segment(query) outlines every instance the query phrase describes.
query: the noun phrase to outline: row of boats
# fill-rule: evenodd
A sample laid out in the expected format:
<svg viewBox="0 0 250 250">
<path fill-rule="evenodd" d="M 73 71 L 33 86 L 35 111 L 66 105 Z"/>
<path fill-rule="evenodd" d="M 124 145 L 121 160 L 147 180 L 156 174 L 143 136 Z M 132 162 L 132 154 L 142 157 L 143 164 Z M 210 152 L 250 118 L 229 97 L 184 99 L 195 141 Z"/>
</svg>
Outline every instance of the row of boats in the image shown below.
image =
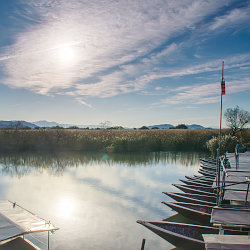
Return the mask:
<svg viewBox="0 0 250 250">
<path fill-rule="evenodd" d="M 201 159 L 200 164 L 199 175 L 189 176 L 185 176 L 185 178 L 180 180 L 183 184 L 172 184 L 177 188 L 183 192 L 162 192 L 176 201 L 172 202 L 161 202 L 183 216 L 193 222 L 191 223 L 185 223 L 166 221 L 146 221 L 138 220 L 137 223 L 141 224 L 172 244 L 181 249 L 210 249 L 208 242 L 211 242 L 211 235 L 212 237 L 213 246 L 217 245 L 218 248 L 210 248 L 213 249 L 224 249 L 222 245 L 227 245 L 227 249 L 250 249 L 250 235 L 250 203 L 248 200 L 248 193 L 249 185 L 245 178 L 250 174 L 249 170 L 240 171 L 230 167 L 230 163 L 225 156 L 220 162 L 214 159 Z M 246 191 L 246 200 L 241 199 L 236 201 L 225 199 L 225 194 L 227 190 L 242 196 L 242 192 Z M 233 237 L 235 241 L 231 242 Z M 218 242 L 222 242 L 220 245 Z M 237 246 L 233 246 L 237 243 Z"/>
</svg>

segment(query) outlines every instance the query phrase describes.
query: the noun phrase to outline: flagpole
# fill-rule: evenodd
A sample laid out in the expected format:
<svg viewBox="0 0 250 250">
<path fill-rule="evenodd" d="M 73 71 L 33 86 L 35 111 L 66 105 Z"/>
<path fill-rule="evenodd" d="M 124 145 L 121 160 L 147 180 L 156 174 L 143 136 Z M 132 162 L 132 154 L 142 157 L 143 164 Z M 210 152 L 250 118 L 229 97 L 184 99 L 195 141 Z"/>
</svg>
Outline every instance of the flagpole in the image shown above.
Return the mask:
<svg viewBox="0 0 250 250">
<path fill-rule="evenodd" d="M 222 130 L 221 126 L 222 128 L 222 96 L 224 92 L 223 93 L 222 85 L 224 81 L 223 73 L 224 65 L 224 61 L 222 61 L 222 74 L 221 89 L 221 97 L 220 112 L 220 123 L 219 138 L 219 156 L 221 156 L 221 142 Z"/>
<path fill-rule="evenodd" d="M 223 60 L 222 62 L 222 73 L 221 90 L 221 95 L 220 112 L 220 121 L 219 138 L 219 153 L 218 155 L 219 159 L 217 159 L 217 188 L 217 205 L 221 204 L 220 203 L 220 176 L 221 164 L 220 160 L 221 152 L 221 146 L 222 128 L 222 95 L 226 94 L 225 93 L 225 84 L 223 76 L 224 62 Z"/>
</svg>

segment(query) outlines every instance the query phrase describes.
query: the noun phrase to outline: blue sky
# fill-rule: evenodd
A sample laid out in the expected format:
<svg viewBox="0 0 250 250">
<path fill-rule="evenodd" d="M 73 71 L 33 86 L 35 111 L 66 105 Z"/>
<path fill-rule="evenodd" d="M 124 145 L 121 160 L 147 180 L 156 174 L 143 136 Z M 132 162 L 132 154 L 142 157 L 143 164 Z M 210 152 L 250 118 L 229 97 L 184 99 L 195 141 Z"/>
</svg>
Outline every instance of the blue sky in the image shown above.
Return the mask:
<svg viewBox="0 0 250 250">
<path fill-rule="evenodd" d="M 99 124 L 105 121 L 110 121 L 112 125 L 119 125 L 127 127 L 168 123 L 176 125 L 180 123 L 191 124 L 195 123 L 211 127 L 219 127 L 221 64 L 225 60 L 226 94 L 223 98 L 223 110 L 237 106 L 249 111 L 250 101 L 250 1 L 228 0 L 213 1 L 193 0 L 91 0 L 58 1 L 54 0 L 0 0 L 0 120 L 22 120 L 31 121 L 44 120 L 75 124 Z"/>
</svg>

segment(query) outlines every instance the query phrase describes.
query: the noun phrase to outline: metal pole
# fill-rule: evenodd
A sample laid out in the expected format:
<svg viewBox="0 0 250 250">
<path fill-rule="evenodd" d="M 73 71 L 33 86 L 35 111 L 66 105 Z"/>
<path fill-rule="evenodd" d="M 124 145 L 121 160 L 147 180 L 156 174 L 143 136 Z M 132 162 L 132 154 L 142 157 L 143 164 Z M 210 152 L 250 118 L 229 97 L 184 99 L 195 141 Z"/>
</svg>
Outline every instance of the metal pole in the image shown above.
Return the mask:
<svg viewBox="0 0 250 250">
<path fill-rule="evenodd" d="M 222 184 L 223 184 L 221 180 L 221 167 L 222 169 L 221 164 L 221 157 L 219 157 L 219 163 L 218 168 L 219 166 L 218 177 L 218 183 L 219 189 L 218 187 L 217 202 L 217 206 L 221 205 L 220 204 L 221 196 L 222 188 Z"/>
<path fill-rule="evenodd" d="M 147 240 L 143 239 L 142 241 L 141 250 L 144 250 L 145 242 Z"/>
<path fill-rule="evenodd" d="M 50 245 L 49 244 L 49 235 L 50 231 L 48 231 L 48 250 L 49 250 Z"/>
<path fill-rule="evenodd" d="M 221 132 L 222 122 L 222 89 L 221 91 L 221 95 L 220 110 L 220 123 L 219 138 L 219 150 L 221 156 L 221 138 L 222 130 Z M 223 76 L 224 61 L 222 61 L 222 83 L 224 79 Z"/>
<path fill-rule="evenodd" d="M 236 170 L 238 170 L 239 166 L 239 145 L 237 142 L 235 149 L 235 154 L 236 166 Z"/>
<path fill-rule="evenodd" d="M 250 181 L 250 175 L 247 179 L 247 184 L 248 182 L 247 189 L 245 200 L 245 206 L 247 204 L 248 196 L 249 189 Z"/>
<path fill-rule="evenodd" d="M 222 95 L 221 93 L 221 97 L 220 110 L 220 123 L 219 138 L 219 155 L 221 155 L 221 143 L 222 131 L 221 127 L 222 121 Z"/>
<path fill-rule="evenodd" d="M 220 162 L 219 151 L 219 147 L 217 150 L 217 173 L 216 177 L 217 193 L 217 205 L 219 204 L 219 200 L 220 186 Z"/>
<path fill-rule="evenodd" d="M 223 170 L 223 174 L 222 185 L 221 194 L 220 201 L 222 201 L 224 196 L 225 190 L 225 181 L 226 173 L 224 167 Z M 224 166 L 225 168 L 225 164 L 223 161 Z"/>
<path fill-rule="evenodd" d="M 247 190 L 246 195 L 245 202 L 245 206 L 247 204 L 248 196 L 249 189 L 249 185 L 250 183 L 248 182 Z"/>
<path fill-rule="evenodd" d="M 218 186 L 219 188 L 216 190 L 218 190 L 217 195 L 217 205 L 219 205 L 220 201 L 220 177 L 221 163 L 221 158 L 220 160 L 221 152 L 221 139 L 222 133 L 221 129 L 222 125 L 222 88 L 221 90 L 221 94 L 220 111 L 220 121 L 219 138 L 219 154 L 218 169 L 217 174 L 218 182 Z M 223 75 L 224 61 L 222 61 L 222 81 L 224 80 Z"/>
</svg>

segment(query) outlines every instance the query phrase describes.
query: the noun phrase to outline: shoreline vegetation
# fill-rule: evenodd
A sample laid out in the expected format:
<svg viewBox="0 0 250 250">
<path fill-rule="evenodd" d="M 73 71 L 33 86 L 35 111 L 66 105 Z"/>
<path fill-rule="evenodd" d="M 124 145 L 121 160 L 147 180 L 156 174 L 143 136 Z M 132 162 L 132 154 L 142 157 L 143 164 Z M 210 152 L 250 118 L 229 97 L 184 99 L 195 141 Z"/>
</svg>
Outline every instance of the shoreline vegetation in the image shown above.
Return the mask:
<svg viewBox="0 0 250 250">
<path fill-rule="evenodd" d="M 82 166 L 97 166 L 105 162 L 106 166 L 121 165 L 128 167 L 143 167 L 148 166 L 153 167 L 159 164 L 163 165 L 168 164 L 180 164 L 187 167 L 200 164 L 200 157 L 205 157 L 209 155 L 207 153 L 187 152 L 152 152 L 148 153 L 144 152 L 138 153 L 115 153 L 87 152 L 83 153 L 79 152 L 68 152 L 50 153 L 24 152 L 22 153 L 4 154 L 0 154 L 0 172 L 6 175 L 22 177 L 31 173 L 40 173 L 44 170 L 48 170 L 48 174 L 57 176 L 62 174 L 67 168 L 76 168 Z"/>
<path fill-rule="evenodd" d="M 30 130 L 8 130 L 0 130 L 0 153 L 27 152 L 57 152 L 61 151 L 66 152 L 100 152 L 119 153 L 142 152 L 176 151 L 195 151 L 208 152 L 207 142 L 213 138 L 217 137 L 219 132 L 217 129 L 193 129 L 195 130 L 180 129 L 168 130 L 170 129 L 144 130 L 109 130 L 105 129 L 99 130 L 60 129 L 46 130 L 42 129 Z M 248 146 L 250 139 L 250 129 L 246 129 L 237 135 L 238 140 L 244 145 L 244 144 Z M 230 135 L 230 130 L 223 128 L 222 135 Z"/>
</svg>

